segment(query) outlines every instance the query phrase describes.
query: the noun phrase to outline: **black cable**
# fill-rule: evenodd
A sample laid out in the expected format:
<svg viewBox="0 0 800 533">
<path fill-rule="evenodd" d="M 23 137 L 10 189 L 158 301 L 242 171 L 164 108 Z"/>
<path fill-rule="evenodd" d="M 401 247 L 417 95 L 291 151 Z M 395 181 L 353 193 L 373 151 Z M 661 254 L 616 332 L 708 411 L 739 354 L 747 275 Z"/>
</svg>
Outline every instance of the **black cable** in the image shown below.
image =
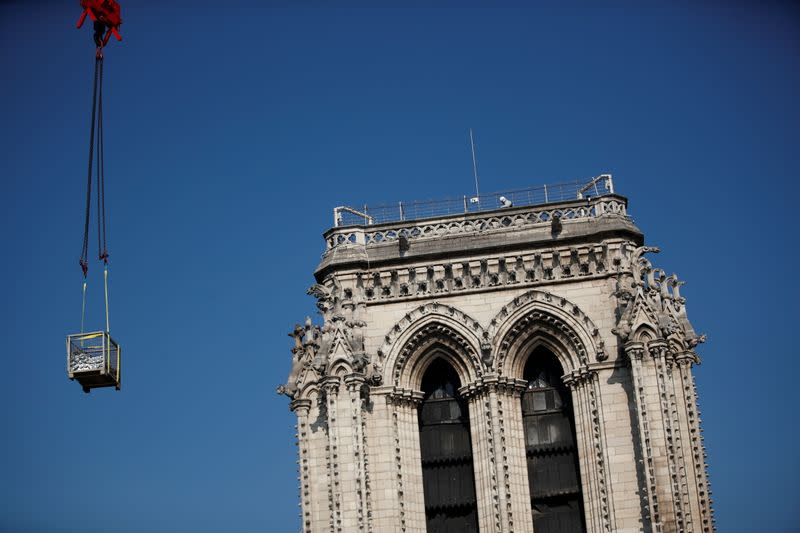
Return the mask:
<svg viewBox="0 0 800 533">
<path fill-rule="evenodd" d="M 101 60 L 100 70 L 98 110 L 98 158 L 99 170 L 98 174 L 99 182 L 98 190 L 99 200 L 99 221 L 98 228 L 101 245 L 99 252 L 100 259 L 107 263 L 107 246 L 106 223 L 105 194 L 104 167 L 104 145 L 103 122 L 103 64 Z"/>
<path fill-rule="evenodd" d="M 89 150 L 87 186 L 85 217 L 83 242 L 80 261 L 79 262 L 85 278 L 88 270 L 88 244 L 89 224 L 91 201 L 92 177 L 92 167 L 94 156 L 93 152 L 94 146 L 95 127 L 98 81 L 98 75 L 102 65 L 102 57 L 98 55 L 95 65 L 91 120 Z"/>
<path fill-rule="evenodd" d="M 104 252 L 105 248 L 104 237 L 104 182 L 103 149 L 103 104 L 102 100 L 103 92 L 103 64 L 102 56 L 99 60 L 99 80 L 97 110 L 97 152 L 96 156 L 97 172 L 96 178 L 97 184 L 97 221 L 98 255 L 99 259 L 104 260 Z"/>
</svg>

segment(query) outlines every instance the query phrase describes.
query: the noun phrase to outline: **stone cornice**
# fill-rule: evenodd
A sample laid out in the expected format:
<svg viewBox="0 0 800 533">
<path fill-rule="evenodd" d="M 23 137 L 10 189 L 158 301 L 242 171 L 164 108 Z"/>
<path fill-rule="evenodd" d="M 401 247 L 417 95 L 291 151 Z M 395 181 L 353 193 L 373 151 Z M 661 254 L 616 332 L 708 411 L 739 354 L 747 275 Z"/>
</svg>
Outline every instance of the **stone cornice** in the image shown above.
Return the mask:
<svg viewBox="0 0 800 533">
<path fill-rule="evenodd" d="M 374 227 L 335 228 L 336 234 L 328 237 L 345 241 L 326 251 L 314 277 L 320 282 L 332 273 L 347 270 L 389 269 L 412 263 L 435 262 L 461 256 L 467 251 L 470 257 L 485 255 L 518 254 L 544 250 L 554 247 L 587 247 L 606 240 L 630 241 L 639 244 L 643 243 L 643 234 L 625 215 L 607 215 L 595 218 L 579 218 L 563 221 L 563 230 L 552 234 L 549 221 L 528 225 L 515 225 L 503 226 L 472 232 L 450 232 L 452 224 L 448 224 L 445 233 L 410 239 L 411 246 L 408 251 L 400 252 L 396 240 L 373 245 L 365 243 L 367 233 L 372 232 Z M 501 212 L 498 219 L 503 220 L 507 215 Z"/>
<path fill-rule="evenodd" d="M 577 281 L 604 280 L 610 278 L 615 278 L 618 273 L 614 271 L 608 273 L 587 275 L 581 277 L 547 280 L 548 279 L 536 280 L 528 280 L 517 283 L 511 283 L 503 285 L 496 285 L 484 286 L 473 288 L 465 288 L 457 291 L 443 292 L 445 291 L 426 294 L 417 294 L 405 296 L 392 296 L 381 299 L 374 298 L 365 302 L 366 307 L 377 306 L 396 301 L 401 302 L 430 301 L 432 297 L 445 301 L 449 298 L 455 298 L 467 295 L 473 295 L 517 288 L 532 288 L 574 283 Z"/>
<path fill-rule="evenodd" d="M 411 301 L 524 287 L 529 287 L 607 278 L 629 270 L 629 258 L 635 243 L 625 239 L 601 240 L 568 246 L 559 241 L 560 246 L 516 251 L 503 249 L 501 253 L 464 255 L 464 249 L 445 255 L 438 260 L 416 261 L 406 260 L 397 265 L 364 264 L 353 269 L 339 268 L 335 275 L 349 296 L 342 300 L 343 306 L 351 298 L 369 306 L 392 301 Z"/>
</svg>

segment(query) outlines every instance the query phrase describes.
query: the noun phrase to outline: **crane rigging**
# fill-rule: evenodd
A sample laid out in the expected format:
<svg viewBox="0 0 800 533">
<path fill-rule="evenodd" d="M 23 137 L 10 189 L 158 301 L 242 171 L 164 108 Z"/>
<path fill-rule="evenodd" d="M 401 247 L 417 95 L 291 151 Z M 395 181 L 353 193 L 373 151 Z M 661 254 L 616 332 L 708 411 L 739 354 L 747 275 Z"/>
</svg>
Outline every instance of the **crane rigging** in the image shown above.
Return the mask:
<svg viewBox="0 0 800 533">
<path fill-rule="evenodd" d="M 72 380 L 77 379 L 86 394 L 93 388 L 114 386 L 119 391 L 121 386 L 121 347 L 110 335 L 108 304 L 108 268 L 109 260 L 106 219 L 103 126 L 103 50 L 112 34 L 120 41 L 119 27 L 122 22 L 119 4 L 113 0 L 80 0 L 83 11 L 77 23 L 77 29 L 82 26 L 87 16 L 93 21 L 94 31 L 93 39 L 96 46 L 91 118 L 83 239 L 79 263 L 83 276 L 83 297 L 81 313 L 81 332 L 67 336 L 67 365 L 68 377 Z M 105 305 L 105 330 L 84 332 L 84 323 L 89 262 L 88 256 L 93 180 L 93 167 L 95 171 L 94 182 L 96 201 L 98 248 L 98 258 L 103 264 L 104 297 Z"/>
</svg>

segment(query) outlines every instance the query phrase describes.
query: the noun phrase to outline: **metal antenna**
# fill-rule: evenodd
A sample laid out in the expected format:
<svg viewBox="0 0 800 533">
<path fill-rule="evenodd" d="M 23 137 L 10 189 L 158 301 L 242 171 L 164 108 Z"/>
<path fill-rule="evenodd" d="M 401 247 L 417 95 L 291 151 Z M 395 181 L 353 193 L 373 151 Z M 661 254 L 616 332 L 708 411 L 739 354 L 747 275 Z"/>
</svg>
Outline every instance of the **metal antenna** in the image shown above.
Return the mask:
<svg viewBox="0 0 800 533">
<path fill-rule="evenodd" d="M 471 146 L 472 159 L 473 167 L 473 172 L 475 181 L 476 193 L 476 198 L 479 203 L 479 184 L 477 168 L 475 151 L 475 147 L 472 128 L 470 128 L 469 131 Z"/>
</svg>

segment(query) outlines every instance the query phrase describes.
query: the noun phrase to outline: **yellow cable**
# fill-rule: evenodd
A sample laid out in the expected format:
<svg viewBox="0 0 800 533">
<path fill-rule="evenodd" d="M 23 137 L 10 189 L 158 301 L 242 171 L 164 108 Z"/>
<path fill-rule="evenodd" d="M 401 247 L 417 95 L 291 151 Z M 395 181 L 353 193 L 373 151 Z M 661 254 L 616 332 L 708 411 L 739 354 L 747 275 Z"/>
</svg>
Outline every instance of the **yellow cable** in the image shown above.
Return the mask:
<svg viewBox="0 0 800 533">
<path fill-rule="evenodd" d="M 104 270 L 104 280 L 105 302 L 106 328 L 107 333 L 110 331 L 109 322 L 108 294 L 108 288 L 107 283 L 108 275 L 108 271 L 107 266 Z"/>
<path fill-rule="evenodd" d="M 83 297 L 82 301 L 81 322 L 81 329 L 80 331 L 82 335 L 84 331 L 85 304 L 86 306 L 86 294 L 87 284 L 86 280 L 84 280 L 83 285 Z"/>
</svg>

